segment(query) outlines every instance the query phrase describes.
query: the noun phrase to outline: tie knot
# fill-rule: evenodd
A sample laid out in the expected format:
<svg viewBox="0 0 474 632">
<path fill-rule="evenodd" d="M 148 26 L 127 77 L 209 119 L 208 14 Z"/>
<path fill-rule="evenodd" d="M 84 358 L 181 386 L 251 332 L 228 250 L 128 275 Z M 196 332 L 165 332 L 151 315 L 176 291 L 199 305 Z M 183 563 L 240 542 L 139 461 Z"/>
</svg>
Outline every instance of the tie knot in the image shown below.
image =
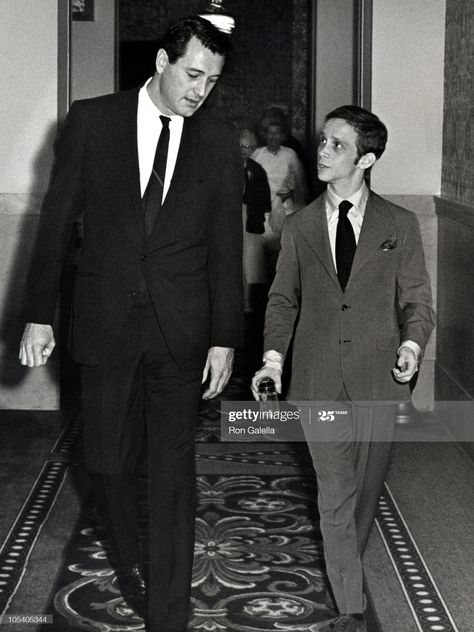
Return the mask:
<svg viewBox="0 0 474 632">
<path fill-rule="evenodd" d="M 160 119 L 162 123 L 163 127 L 167 128 L 167 129 L 169 128 L 170 118 L 163 115 L 160 115 Z"/>
<path fill-rule="evenodd" d="M 348 211 L 352 208 L 353 204 L 349 201 L 347 200 L 343 200 L 339 205 L 339 217 L 341 218 L 347 217 Z"/>
</svg>

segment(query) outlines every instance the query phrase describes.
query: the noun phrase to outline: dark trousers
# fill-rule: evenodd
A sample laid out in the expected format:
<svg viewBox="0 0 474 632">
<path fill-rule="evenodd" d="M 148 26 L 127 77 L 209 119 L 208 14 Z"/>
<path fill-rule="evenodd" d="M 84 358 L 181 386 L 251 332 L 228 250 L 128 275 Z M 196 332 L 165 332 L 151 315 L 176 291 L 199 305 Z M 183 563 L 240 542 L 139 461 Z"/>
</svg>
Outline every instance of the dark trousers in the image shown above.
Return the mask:
<svg viewBox="0 0 474 632">
<path fill-rule="evenodd" d="M 389 464 L 395 412 L 394 406 L 358 406 L 346 401 L 344 405 L 348 409 L 349 415 L 336 415 L 332 421 L 318 421 L 318 411 L 312 413 L 312 418 L 316 420 L 309 431 L 305 430 L 309 448 L 316 474 L 318 489 L 318 504 L 325 556 L 327 573 L 338 609 L 341 614 L 363 612 L 366 604 L 363 588 L 362 556 L 374 521 L 377 505 Z M 341 392 L 340 399 L 344 399 L 345 393 Z"/>
<path fill-rule="evenodd" d="M 107 454 L 108 442 L 117 455 L 116 464 L 103 475 L 93 475 L 99 500 L 102 504 L 120 565 L 129 566 L 142 560 L 139 541 L 138 494 L 138 477 L 145 438 L 147 443 L 148 461 L 149 550 L 143 554 L 149 561 L 149 632 L 185 632 L 188 620 L 194 543 L 195 493 L 195 472 L 194 451 L 195 429 L 201 392 L 201 371 L 184 371 L 177 366 L 166 345 L 151 304 L 143 300 L 133 306 L 121 339 L 106 363 L 97 367 L 82 367 L 86 461 L 88 449 L 97 452 L 97 446 L 87 445 L 92 423 L 103 427 L 101 449 Z"/>
</svg>

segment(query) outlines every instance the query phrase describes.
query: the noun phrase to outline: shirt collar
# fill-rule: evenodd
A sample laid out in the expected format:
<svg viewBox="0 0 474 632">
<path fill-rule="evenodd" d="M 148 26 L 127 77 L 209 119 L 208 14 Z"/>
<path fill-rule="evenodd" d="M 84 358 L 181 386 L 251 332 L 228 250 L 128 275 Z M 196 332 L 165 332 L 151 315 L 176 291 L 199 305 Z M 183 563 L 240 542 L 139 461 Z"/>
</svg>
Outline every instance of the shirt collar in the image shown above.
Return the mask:
<svg viewBox="0 0 474 632">
<path fill-rule="evenodd" d="M 151 81 L 153 77 L 150 77 L 141 88 L 139 92 L 139 109 L 147 119 L 156 120 L 163 114 L 159 109 L 153 102 L 148 92 L 147 87 Z M 185 119 L 179 115 L 165 115 L 172 120 L 170 122 L 177 121 L 182 121 Z"/>
<path fill-rule="evenodd" d="M 353 205 L 349 212 L 353 214 L 360 215 L 362 219 L 365 213 L 365 209 L 369 193 L 369 190 L 364 180 L 360 189 L 350 196 L 346 198 L 339 197 L 335 192 L 331 184 L 328 185 L 326 193 L 326 205 L 327 219 L 330 220 L 334 213 L 339 212 L 339 204 L 344 200 L 350 201 Z"/>
</svg>

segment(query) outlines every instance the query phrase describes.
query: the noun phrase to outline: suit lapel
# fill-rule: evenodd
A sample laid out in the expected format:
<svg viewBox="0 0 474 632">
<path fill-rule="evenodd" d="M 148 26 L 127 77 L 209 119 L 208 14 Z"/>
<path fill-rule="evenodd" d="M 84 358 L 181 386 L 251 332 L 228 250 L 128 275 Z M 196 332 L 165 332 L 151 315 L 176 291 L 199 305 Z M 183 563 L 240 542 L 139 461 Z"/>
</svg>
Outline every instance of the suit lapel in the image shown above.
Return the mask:
<svg viewBox="0 0 474 632">
<path fill-rule="evenodd" d="M 124 161 L 131 203 L 131 207 L 125 204 L 116 209 L 117 218 L 123 229 L 128 236 L 134 248 L 140 251 L 143 250 L 145 238 L 141 218 L 143 213 L 141 197 L 138 154 L 137 137 L 137 127 L 138 89 L 120 93 L 121 98 L 117 110 L 117 127 L 120 138 L 122 159 Z"/>
<path fill-rule="evenodd" d="M 340 291 L 341 289 L 336 273 L 330 247 L 325 200 L 325 195 L 321 195 L 307 207 L 307 212 L 302 216 L 302 220 L 298 227 L 301 233 L 308 243 Z"/>
<path fill-rule="evenodd" d="M 379 249 L 382 243 L 391 235 L 392 229 L 392 215 L 386 211 L 381 199 L 370 191 L 367 203 L 358 243 L 353 261 L 350 278 L 349 277 L 348 286 L 351 284 L 351 280 L 356 276 L 365 264 Z"/>
</svg>

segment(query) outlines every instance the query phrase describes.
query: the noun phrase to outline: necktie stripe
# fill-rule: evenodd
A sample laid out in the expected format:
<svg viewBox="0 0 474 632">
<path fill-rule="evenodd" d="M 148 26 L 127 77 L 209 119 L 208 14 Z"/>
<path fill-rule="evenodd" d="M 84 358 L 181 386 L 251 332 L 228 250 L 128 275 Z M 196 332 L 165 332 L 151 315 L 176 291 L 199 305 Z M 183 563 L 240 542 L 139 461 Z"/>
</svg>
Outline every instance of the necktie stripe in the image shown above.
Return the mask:
<svg viewBox="0 0 474 632">
<path fill-rule="evenodd" d="M 152 173 L 152 174 L 157 178 L 160 183 L 162 187 L 164 187 L 164 183 L 160 177 L 160 176 L 153 168 Z"/>
</svg>

